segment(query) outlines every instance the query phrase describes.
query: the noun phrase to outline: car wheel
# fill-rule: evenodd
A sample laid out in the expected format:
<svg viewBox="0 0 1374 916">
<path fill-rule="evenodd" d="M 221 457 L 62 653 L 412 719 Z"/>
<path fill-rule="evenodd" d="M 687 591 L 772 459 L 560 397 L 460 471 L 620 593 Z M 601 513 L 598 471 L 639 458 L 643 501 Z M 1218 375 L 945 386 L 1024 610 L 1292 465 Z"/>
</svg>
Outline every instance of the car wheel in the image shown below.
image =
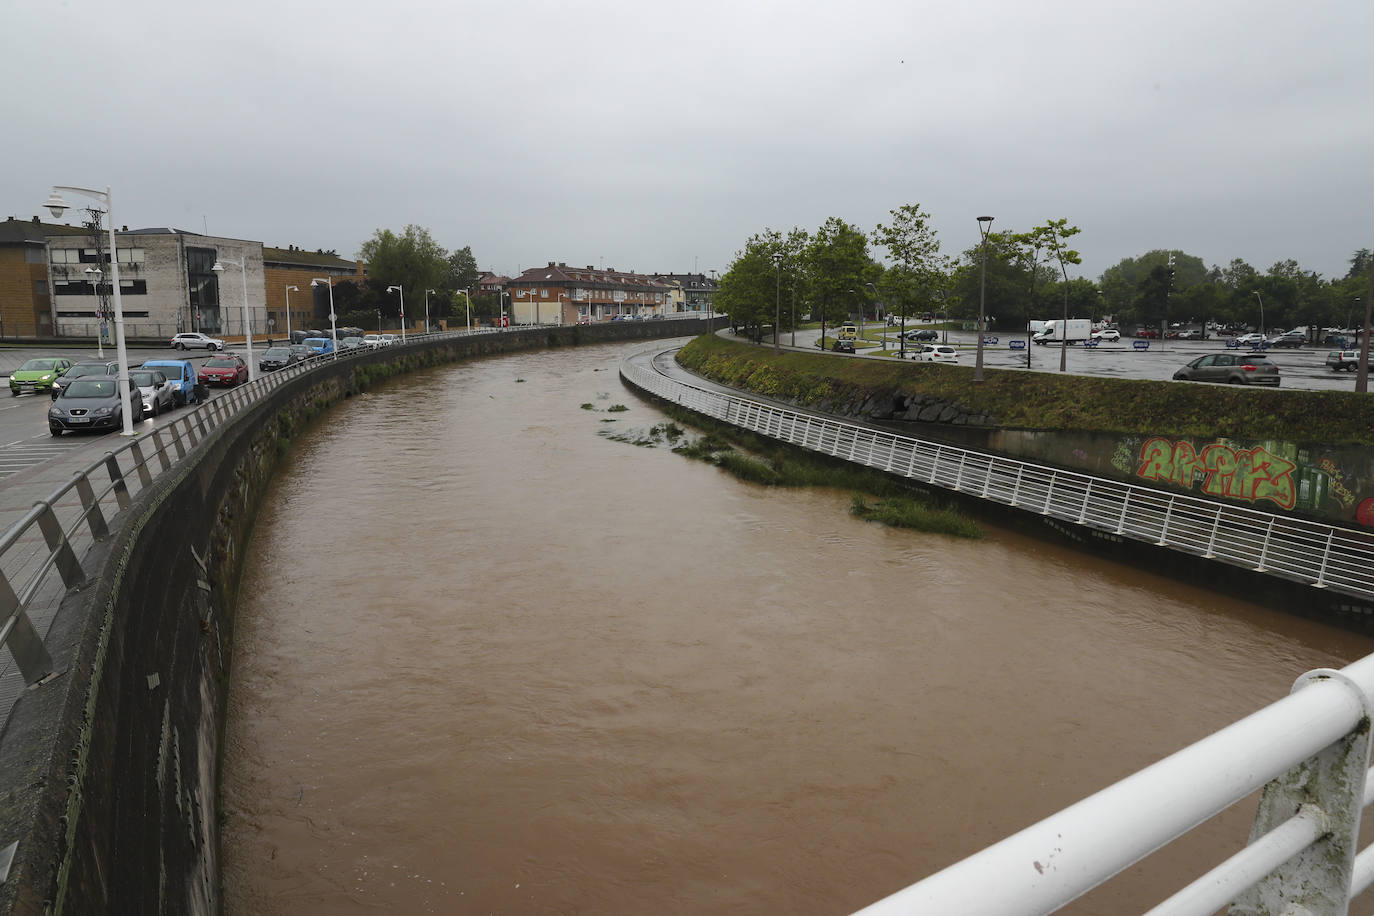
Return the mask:
<svg viewBox="0 0 1374 916">
<path fill-rule="evenodd" d="M 54 437 L 60 437 L 63 431 L 60 426 L 50 424 L 50 435 Z"/>
<path fill-rule="evenodd" d="M 159 403 L 155 398 L 152 404 L 152 409 L 151 413 L 152 417 L 156 418 L 160 414 L 160 410 Z"/>
<path fill-rule="evenodd" d="M 10 388 L 12 397 L 17 397 L 18 395 L 18 390 L 14 388 Z"/>
<path fill-rule="evenodd" d="M 182 342 L 178 342 L 173 344 L 173 348 L 179 351 L 182 351 L 186 349 L 185 344 L 181 343 Z"/>
<path fill-rule="evenodd" d="M 1229 384 L 1246 384 L 1243 378 L 1237 377 L 1233 377 L 1227 380 Z"/>
</svg>

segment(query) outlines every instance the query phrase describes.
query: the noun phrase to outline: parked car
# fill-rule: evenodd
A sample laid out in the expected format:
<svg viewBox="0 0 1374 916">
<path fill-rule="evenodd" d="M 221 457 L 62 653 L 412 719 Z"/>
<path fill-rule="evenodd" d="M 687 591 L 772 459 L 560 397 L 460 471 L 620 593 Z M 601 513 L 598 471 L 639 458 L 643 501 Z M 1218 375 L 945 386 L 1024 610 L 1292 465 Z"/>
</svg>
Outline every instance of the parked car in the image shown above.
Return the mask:
<svg viewBox="0 0 1374 916">
<path fill-rule="evenodd" d="M 334 343 L 332 338 L 328 337 L 311 337 L 304 340 L 303 344 L 313 349 L 316 354 L 328 354 L 334 352 Z"/>
<path fill-rule="evenodd" d="M 1232 352 L 1205 355 L 1193 360 L 1175 372 L 1173 376 L 1174 380 L 1260 385 L 1277 387 L 1280 383 L 1280 368 L 1262 354 L 1240 354 Z"/>
<path fill-rule="evenodd" d="M 921 361 L 951 363 L 958 363 L 958 352 L 952 345 L 927 345 L 922 346 L 919 352 L 913 353 L 913 358 Z"/>
<path fill-rule="evenodd" d="M 1334 371 L 1357 371 L 1359 363 L 1359 351 L 1353 350 L 1339 350 L 1328 353 L 1325 364 Z"/>
<path fill-rule="evenodd" d="M 1092 332 L 1091 337 L 1092 340 L 1115 342 L 1120 340 L 1121 336 L 1119 330 L 1112 328 L 1104 328 Z"/>
<path fill-rule="evenodd" d="M 832 348 L 834 352 L 840 352 L 855 353 L 855 340 L 852 338 L 837 338 L 834 342 Z"/>
<path fill-rule="evenodd" d="M 1293 348 L 1302 347 L 1305 342 L 1304 335 L 1300 332 L 1291 331 L 1286 333 L 1280 334 L 1269 338 L 1266 342 L 1268 347 Z"/>
<path fill-rule="evenodd" d="M 13 397 L 25 391 L 34 393 L 44 390 L 51 390 L 54 380 L 66 373 L 72 366 L 71 360 L 64 358 L 38 358 L 28 360 L 10 374 L 9 385 Z"/>
<path fill-rule="evenodd" d="M 90 376 L 71 380 L 60 397 L 53 402 L 48 411 L 48 424 L 52 436 L 60 436 L 65 430 L 105 430 L 123 427 L 122 403 L 118 391 L 119 378 Z M 131 416 L 134 422 L 141 422 L 144 414 L 144 405 L 139 388 L 130 387 Z"/>
<path fill-rule="evenodd" d="M 318 352 L 313 348 L 304 344 L 292 344 L 289 348 L 296 356 L 298 361 L 302 361 L 316 356 Z"/>
<path fill-rule="evenodd" d="M 63 388 L 73 379 L 91 376 L 113 376 L 118 374 L 118 363 L 114 360 L 83 360 L 74 364 L 64 373 L 51 380 L 50 393 L 53 400 L 61 396 Z"/>
<path fill-rule="evenodd" d="M 905 331 L 900 335 L 908 340 L 919 341 L 933 341 L 939 339 L 939 332 L 933 329 L 919 329 Z"/>
<path fill-rule="evenodd" d="M 1262 334 L 1258 332 L 1251 332 L 1246 334 L 1240 335 L 1234 338 L 1235 342 L 1238 347 L 1261 347 L 1267 344 L 1267 338 Z"/>
<path fill-rule="evenodd" d="M 173 389 L 173 396 L 177 407 L 203 401 L 203 390 L 198 387 L 196 369 L 189 360 L 148 360 L 143 363 L 142 368 L 156 370 L 165 375 Z"/>
<path fill-rule="evenodd" d="M 225 346 L 225 341 L 197 332 L 183 332 L 175 335 L 171 340 L 171 347 L 178 350 L 195 349 L 207 349 L 211 351 L 222 350 Z"/>
<path fill-rule="evenodd" d="M 1185 329 L 1177 332 L 1177 339 L 1184 340 L 1197 340 L 1204 339 L 1204 335 L 1202 331 L 1198 329 Z"/>
<path fill-rule="evenodd" d="M 248 378 L 248 366 L 240 356 L 231 353 L 210 358 L 201 367 L 197 375 L 197 381 L 203 385 L 219 385 L 227 387 L 246 382 Z"/>
<path fill-rule="evenodd" d="M 339 346 L 341 350 L 348 349 L 357 349 L 365 347 L 362 337 L 350 336 L 339 339 Z"/>
<path fill-rule="evenodd" d="M 259 370 L 265 372 L 275 371 L 300 361 L 302 357 L 298 356 L 291 347 L 283 346 L 277 346 L 266 349 L 259 360 Z"/>
<path fill-rule="evenodd" d="M 156 369 L 132 369 L 129 374 L 131 382 L 138 390 L 146 407 L 154 418 L 164 411 L 172 411 L 176 405 L 175 393 L 171 383 L 164 373 Z"/>
<path fill-rule="evenodd" d="M 378 348 L 385 345 L 379 334 L 367 334 L 362 337 L 363 345 L 370 348 Z"/>
<path fill-rule="evenodd" d="M 389 346 L 398 342 L 398 338 L 396 334 L 385 333 L 380 335 L 385 345 Z M 625 316 L 628 318 L 631 316 Z"/>
<path fill-rule="evenodd" d="M 1155 329 L 1141 327 L 1143 328 L 1137 328 L 1133 336 L 1140 339 L 1157 339 L 1159 335 Z"/>
</svg>

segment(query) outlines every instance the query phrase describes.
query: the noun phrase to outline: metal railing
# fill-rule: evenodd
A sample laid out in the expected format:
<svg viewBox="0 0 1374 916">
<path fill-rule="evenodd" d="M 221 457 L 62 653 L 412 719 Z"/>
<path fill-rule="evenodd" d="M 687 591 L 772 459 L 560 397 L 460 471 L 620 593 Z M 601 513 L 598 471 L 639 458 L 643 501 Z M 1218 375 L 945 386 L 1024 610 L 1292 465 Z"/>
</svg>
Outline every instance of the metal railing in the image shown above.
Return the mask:
<svg viewBox="0 0 1374 916">
<path fill-rule="evenodd" d="M 1051 913 L 1261 788 L 1264 793 L 1248 847 L 1150 910 L 1150 916 L 1204 916 L 1234 903 L 1233 913 L 1345 914 L 1348 900 L 1374 884 L 1374 846 L 1355 855 L 1361 811 L 1374 800 L 1374 780 L 1370 780 L 1370 713 L 1374 706 L 1374 655 L 1339 671 L 1317 670 L 1301 677 L 1290 696 L 1015 835 L 860 911 L 867 916 L 938 913 L 1002 916 Z M 621 366 L 622 376 L 635 386 L 701 414 L 828 455 L 1091 528 L 1361 597 L 1373 596 L 1374 541 L 1358 532 L 1220 504 L 848 424 L 686 384 L 627 359 Z"/>
<path fill-rule="evenodd" d="M 1374 534 L 1169 492 L 851 424 L 684 383 L 628 360 L 621 364 L 621 376 L 646 391 L 694 411 L 775 439 L 940 488 L 967 494 L 1115 536 L 1135 540 L 1364 599 L 1374 598 Z"/>
</svg>

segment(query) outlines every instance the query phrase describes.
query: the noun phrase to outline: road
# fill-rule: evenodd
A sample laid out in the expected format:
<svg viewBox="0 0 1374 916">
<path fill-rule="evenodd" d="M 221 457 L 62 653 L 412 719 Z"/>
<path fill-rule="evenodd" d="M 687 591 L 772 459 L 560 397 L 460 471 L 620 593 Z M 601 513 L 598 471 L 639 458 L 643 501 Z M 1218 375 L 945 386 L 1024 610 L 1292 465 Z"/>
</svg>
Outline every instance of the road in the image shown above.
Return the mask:
<svg viewBox="0 0 1374 916">
<path fill-rule="evenodd" d="M 62 459 L 64 466 L 86 465 L 117 445 L 118 433 L 67 433 L 60 437 L 50 436 L 47 424 L 47 411 L 52 402 L 47 392 L 9 397 L 0 394 L 0 488 L 31 468 L 41 466 L 55 459 Z M 98 358 L 93 348 L 21 348 L 4 350 L 0 365 L 0 374 L 5 375 L 30 357 L 61 356 L 77 361 Z M 148 359 L 188 359 L 198 367 L 210 354 L 201 351 L 183 352 L 164 347 L 130 348 L 128 352 L 130 366 L 136 366 Z M 135 431 L 144 433 L 158 426 L 175 420 L 184 412 L 183 408 L 135 424 Z M 223 395 L 223 389 L 211 389 L 211 398 Z M 114 348 L 106 348 L 106 358 L 114 359 Z M 262 351 L 255 347 L 255 356 Z"/>
<path fill-rule="evenodd" d="M 1067 371 L 1072 374 L 1092 375 L 1136 379 L 1170 380 L 1177 369 L 1198 356 L 1215 352 L 1228 352 L 1223 339 L 1202 341 L 1150 340 L 1148 349 L 1136 350 L 1134 338 L 1125 338 L 1115 343 L 1102 343 L 1093 348 L 1076 345 L 1067 349 Z M 1324 365 L 1325 356 L 1334 348 L 1321 346 L 1269 350 L 1264 354 L 1280 367 L 1281 387 L 1292 389 L 1354 391 L 1355 373 L 1332 371 Z M 1025 369 L 1027 351 L 1009 349 L 1010 340 L 1025 341 L 1024 335 L 1009 336 L 1000 332 L 989 332 L 984 349 L 984 367 L 999 369 Z M 1060 347 L 1032 345 L 1029 350 L 1032 371 L 1059 372 Z M 946 341 L 958 348 L 960 365 L 974 365 L 977 337 L 973 332 L 949 331 Z M 799 330 L 795 336 L 797 350 L 815 351 L 820 331 Z M 889 349 L 896 350 L 898 343 L 896 329 L 881 327 Z M 866 358 L 881 358 L 877 348 L 859 351 L 855 356 Z M 793 335 L 786 331 L 782 336 L 782 344 L 789 349 Z M 908 329 L 929 326 L 921 322 L 907 322 Z M 834 358 L 854 358 L 846 354 L 836 354 Z M 728 337 L 731 333 L 727 327 L 722 333 Z"/>
</svg>

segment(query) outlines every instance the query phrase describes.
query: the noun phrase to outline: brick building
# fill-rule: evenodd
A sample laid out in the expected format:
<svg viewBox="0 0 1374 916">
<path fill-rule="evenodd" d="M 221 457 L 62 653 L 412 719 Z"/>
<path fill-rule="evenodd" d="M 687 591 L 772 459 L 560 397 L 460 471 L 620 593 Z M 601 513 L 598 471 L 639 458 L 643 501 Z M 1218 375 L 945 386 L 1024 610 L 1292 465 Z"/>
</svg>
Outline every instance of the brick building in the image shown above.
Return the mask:
<svg viewBox="0 0 1374 916">
<path fill-rule="evenodd" d="M 0 337 L 7 338 L 47 337 L 53 335 L 51 290 L 49 285 L 46 240 L 50 235 L 70 235 L 83 237 L 87 234 L 83 228 L 41 222 L 37 216 L 25 221 L 12 216 L 0 224 Z"/>
<path fill-rule="evenodd" d="M 263 247 L 266 317 L 265 332 L 285 336 L 289 330 L 319 329 L 328 324 L 329 290 L 323 286 L 311 288 L 312 279 L 329 279 L 336 284 L 341 281 L 362 282 L 366 279 L 363 262 L 345 259 L 323 251 L 309 252 L 295 246 L 286 249 Z M 290 315 L 286 312 L 289 299 Z"/>
<path fill-rule="evenodd" d="M 592 267 L 572 267 L 560 262 L 549 262 L 546 267 L 529 269 L 507 283 L 513 324 L 562 324 L 585 323 L 663 313 L 669 303 L 669 289 L 666 284 L 646 275 Z"/>
</svg>

